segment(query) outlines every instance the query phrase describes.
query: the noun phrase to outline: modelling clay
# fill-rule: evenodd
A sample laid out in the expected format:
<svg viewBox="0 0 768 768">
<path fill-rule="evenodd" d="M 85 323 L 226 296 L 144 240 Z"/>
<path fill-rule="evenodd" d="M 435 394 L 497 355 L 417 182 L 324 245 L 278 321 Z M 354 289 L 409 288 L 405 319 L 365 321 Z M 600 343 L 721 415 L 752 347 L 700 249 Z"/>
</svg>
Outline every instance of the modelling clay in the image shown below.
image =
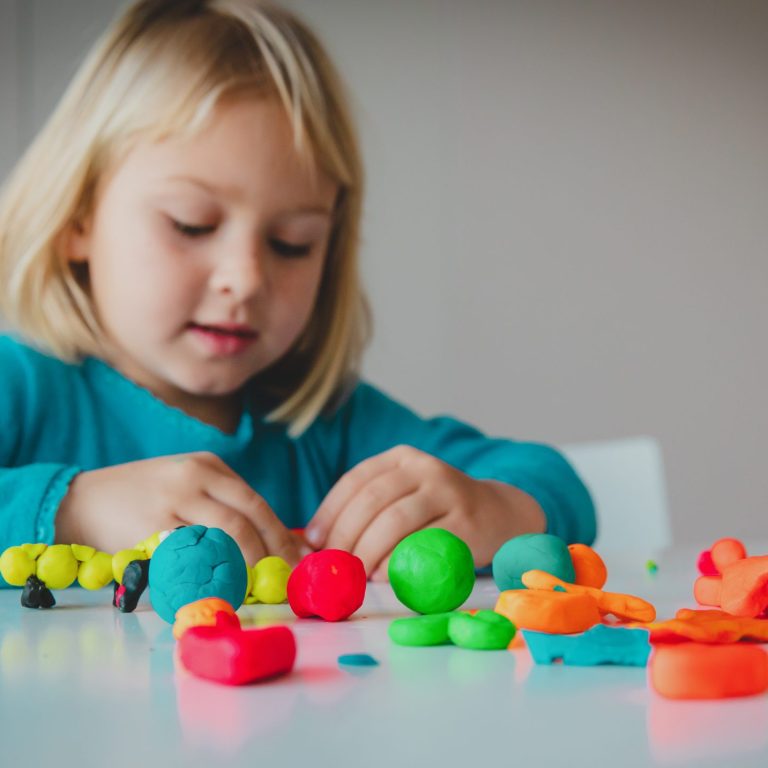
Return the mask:
<svg viewBox="0 0 768 768">
<path fill-rule="evenodd" d="M 54 596 L 43 581 L 33 575 L 28 577 L 21 595 L 21 606 L 36 609 L 41 608 L 45 609 L 54 607 L 56 603 Z"/>
<path fill-rule="evenodd" d="M 591 596 L 596 602 L 602 614 L 612 614 L 622 620 L 647 622 L 655 620 L 656 614 L 654 606 L 643 599 L 630 595 L 607 592 L 593 588 L 564 582 L 550 574 L 542 571 L 534 570 L 523 574 L 523 583 L 530 589 L 545 590 L 560 587 L 570 594 L 583 594 Z"/>
<path fill-rule="evenodd" d="M 129 562 L 124 568 L 121 581 L 115 583 L 113 598 L 113 605 L 122 612 L 126 613 L 134 611 L 140 598 L 148 584 L 150 559 L 140 559 Z"/>
<path fill-rule="evenodd" d="M 368 654 L 346 654 L 338 656 L 338 663 L 340 666 L 363 667 L 372 667 L 380 665 L 378 661 Z"/>
<path fill-rule="evenodd" d="M 663 644 L 656 646 L 650 661 L 650 681 L 655 690 L 664 697 L 675 699 L 714 699 L 754 695 L 768 690 L 768 655 L 760 646 L 740 644 L 709 645 L 689 642 L 670 645 Z"/>
<path fill-rule="evenodd" d="M 149 571 L 150 600 L 157 613 L 168 623 L 173 623 L 176 612 L 181 606 L 205 597 L 218 597 L 228 602 L 236 610 L 244 601 L 247 585 L 247 566 L 236 541 L 221 529 L 194 525 L 180 528 L 174 531 L 158 545 L 153 554 Z"/>
<path fill-rule="evenodd" d="M 700 554 L 697 560 L 697 568 L 700 574 L 706 576 L 714 576 L 719 575 L 719 572 L 713 563 L 710 550 L 703 550 Z"/>
<path fill-rule="evenodd" d="M 245 600 L 246 604 L 260 603 L 271 604 L 277 604 L 285 602 L 287 598 L 287 584 L 291 569 L 287 562 L 278 556 L 268 556 L 259 560 L 250 572 L 247 596 Z"/>
<path fill-rule="evenodd" d="M 287 583 L 287 597 L 292 610 L 300 617 L 319 617 L 327 621 L 338 621 L 348 618 L 361 606 L 364 600 L 367 580 L 363 563 L 358 557 L 346 551 L 334 549 L 325 549 L 310 554 L 303 558 L 291 573 Z"/>
<path fill-rule="evenodd" d="M 506 649 L 512 641 L 516 631 L 515 625 L 505 616 L 490 610 L 479 610 L 474 615 L 458 612 L 451 615 L 448 624 L 448 634 L 451 641 L 459 647 L 476 650 L 495 650 Z"/>
<path fill-rule="evenodd" d="M 242 629 L 232 625 L 232 617 L 223 612 L 218 612 L 216 626 L 196 626 L 188 628 L 178 640 L 179 659 L 184 667 L 197 676 L 229 685 L 240 685 L 288 673 L 293 667 L 296 655 L 296 643 L 292 632 L 287 626 L 275 626 L 262 629 Z"/>
<path fill-rule="evenodd" d="M 588 594 L 573 593 L 536 589 L 506 590 L 500 594 L 494 610 L 508 618 L 519 629 L 530 629 L 545 632 L 567 634 L 581 632 L 602 621 L 596 600 Z"/>
<path fill-rule="evenodd" d="M 575 568 L 568 548 L 563 540 L 554 535 L 530 533 L 517 536 L 506 542 L 497 552 L 493 559 L 492 568 L 494 581 L 500 591 L 525 588 L 522 579 L 523 573 L 534 569 L 548 572 L 567 582 L 575 582 Z"/>
<path fill-rule="evenodd" d="M 721 576 L 699 576 L 694 584 L 694 597 L 700 605 L 719 607 L 735 616 L 756 617 L 764 615 L 768 609 L 768 556 L 764 555 L 728 561 L 722 567 Z M 725 562 L 721 557 L 719 563 Z"/>
<path fill-rule="evenodd" d="M 724 568 L 734 563 L 747 557 L 747 552 L 745 546 L 740 540 L 733 538 L 722 538 L 714 543 L 710 549 L 710 555 L 712 563 L 718 573 L 723 573 Z"/>
<path fill-rule="evenodd" d="M 651 632 L 651 642 L 657 643 L 661 642 L 666 643 L 685 640 L 707 643 L 733 643 L 743 640 L 747 640 L 768 643 L 768 620 L 748 617 L 737 617 L 725 612 L 716 610 L 700 610 L 682 609 L 677 612 L 675 619 L 645 624 L 641 625 Z"/>
<path fill-rule="evenodd" d="M 113 581 L 112 556 L 105 552 L 100 552 L 94 550 L 90 557 L 82 560 L 78 570 L 77 580 L 82 587 L 89 590 L 95 590 L 103 588 Z"/>
<path fill-rule="evenodd" d="M 658 572 L 658 564 L 653 560 L 648 560 L 646 563 L 646 571 L 650 574 L 654 574 Z"/>
<path fill-rule="evenodd" d="M 595 550 L 585 544 L 570 544 L 568 550 L 573 564 L 575 576 L 574 583 L 601 589 L 607 581 L 607 569 L 604 562 Z"/>
<path fill-rule="evenodd" d="M 176 613 L 173 628 L 173 635 L 175 639 L 179 640 L 186 630 L 194 626 L 214 626 L 218 625 L 240 627 L 239 618 L 230 604 L 224 600 L 214 597 L 194 601 L 179 608 Z M 230 619 L 227 625 L 227 618 L 219 617 L 219 613 L 228 615 Z"/>
<path fill-rule="evenodd" d="M 448 626 L 449 620 L 453 613 L 447 612 L 395 619 L 389 625 L 388 632 L 390 639 L 398 645 L 409 646 L 435 646 L 449 643 Z"/>
<path fill-rule="evenodd" d="M 55 544 L 48 547 L 38 558 L 36 575 L 50 589 L 65 589 L 73 583 L 77 577 L 78 563 L 69 545 L 61 544 Z"/>
<path fill-rule="evenodd" d="M 29 577 L 35 575 L 36 569 L 36 563 L 34 558 L 21 546 L 12 546 L 3 551 L 2 555 L 0 555 L 0 573 L 7 583 L 12 586 L 23 587 Z"/>
<path fill-rule="evenodd" d="M 398 600 L 413 611 L 423 614 L 445 613 L 459 607 L 469 597 L 475 582 L 474 562 L 470 549 L 461 539 L 445 529 L 437 528 L 429 528 L 412 533 L 403 539 L 394 549 L 389 561 L 388 574 L 391 586 Z"/>
<path fill-rule="evenodd" d="M 523 635 L 532 657 L 537 664 L 550 664 L 560 659 L 565 665 L 590 666 L 610 664 L 615 665 L 644 667 L 647 663 L 651 648 L 648 631 L 643 629 L 629 629 L 621 627 L 610 627 L 599 624 L 581 634 L 571 635 L 553 634 L 524 630 Z"/>
</svg>

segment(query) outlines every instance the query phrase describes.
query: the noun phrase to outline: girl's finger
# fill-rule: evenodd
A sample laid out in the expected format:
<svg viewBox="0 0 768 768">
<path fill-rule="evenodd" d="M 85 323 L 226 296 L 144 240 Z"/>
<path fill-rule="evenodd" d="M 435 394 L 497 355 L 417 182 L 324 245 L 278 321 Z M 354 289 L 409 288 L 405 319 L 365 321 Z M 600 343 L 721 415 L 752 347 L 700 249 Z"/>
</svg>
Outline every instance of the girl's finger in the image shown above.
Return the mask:
<svg viewBox="0 0 768 768">
<path fill-rule="evenodd" d="M 328 546 L 328 535 L 341 511 L 345 508 L 362 487 L 381 474 L 390 471 L 399 465 L 400 459 L 398 449 L 393 449 L 364 460 L 343 475 L 331 489 L 315 513 L 305 532 L 308 543 L 317 548 Z"/>
<path fill-rule="evenodd" d="M 376 572 L 398 543 L 406 536 L 427 526 L 442 516 L 439 507 L 432 505 L 424 495 L 417 492 L 401 498 L 374 518 L 359 538 L 353 553 L 362 559 L 368 576 Z"/>
<path fill-rule="evenodd" d="M 395 468 L 375 476 L 360 487 L 357 492 L 335 516 L 326 535 L 325 546 L 353 552 L 362 534 L 377 516 L 403 498 L 415 492 L 419 483 L 405 471 L 399 468 Z"/>
<path fill-rule="evenodd" d="M 274 513 L 269 504 L 238 475 L 221 473 L 213 469 L 202 481 L 203 490 L 210 498 L 238 512 L 247 519 L 258 534 L 268 554 L 280 556 L 294 566 L 299 560 L 299 546 L 297 541 Z"/>
</svg>

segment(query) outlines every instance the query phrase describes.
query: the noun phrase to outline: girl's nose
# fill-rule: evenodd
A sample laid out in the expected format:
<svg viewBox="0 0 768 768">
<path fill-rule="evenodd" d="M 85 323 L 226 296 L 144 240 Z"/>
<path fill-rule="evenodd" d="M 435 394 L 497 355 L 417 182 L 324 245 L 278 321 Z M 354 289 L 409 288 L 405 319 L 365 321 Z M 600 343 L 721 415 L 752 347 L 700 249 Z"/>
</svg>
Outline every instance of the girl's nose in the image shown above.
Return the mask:
<svg viewBox="0 0 768 768">
<path fill-rule="evenodd" d="M 250 298 L 263 290 L 267 282 L 267 276 L 265 270 L 265 254 L 261 248 L 250 244 L 248 247 L 242 246 L 235 248 L 219 258 L 211 278 L 211 284 L 214 291 L 218 293 L 228 294 L 241 301 Z"/>
</svg>

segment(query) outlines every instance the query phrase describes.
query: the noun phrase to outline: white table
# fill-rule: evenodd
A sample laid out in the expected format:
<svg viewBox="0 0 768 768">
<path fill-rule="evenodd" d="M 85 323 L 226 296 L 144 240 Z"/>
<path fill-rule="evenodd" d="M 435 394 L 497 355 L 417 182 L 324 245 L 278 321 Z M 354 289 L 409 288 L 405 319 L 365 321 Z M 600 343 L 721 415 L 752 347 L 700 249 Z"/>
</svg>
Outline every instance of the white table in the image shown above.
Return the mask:
<svg viewBox="0 0 768 768">
<path fill-rule="evenodd" d="M 350 621 L 332 624 L 294 618 L 288 606 L 247 606 L 239 611 L 245 626 L 289 622 L 295 631 L 299 651 L 295 671 L 288 677 L 243 688 L 224 687 L 194 678 L 176 666 L 171 628 L 153 612 L 145 596 L 134 614 L 121 614 L 110 605 L 111 589 L 92 594 L 78 588 L 55 592 L 58 606 L 46 612 L 20 608 L 18 590 L 0 590 L 0 766 L 264 766 L 267 760 L 286 766 L 477 766 L 623 766 L 768 766 L 768 695 L 724 702 L 669 702 L 649 689 L 644 668 L 534 666 L 526 651 L 475 652 L 452 647 L 404 648 L 391 645 L 385 630 L 390 619 L 409 614 L 395 599 L 388 585 L 370 585 L 365 605 Z M 692 605 L 691 587 L 695 574 L 695 550 L 685 550 L 660 558 L 658 574 L 648 575 L 643 555 L 609 559 L 609 589 L 629 590 L 652 601 L 665 619 L 683 605 Z M 368 653 L 381 662 L 378 667 L 351 672 L 337 665 L 339 654 Z M 465 607 L 493 607 L 497 592 L 491 579 L 480 580 Z"/>
</svg>

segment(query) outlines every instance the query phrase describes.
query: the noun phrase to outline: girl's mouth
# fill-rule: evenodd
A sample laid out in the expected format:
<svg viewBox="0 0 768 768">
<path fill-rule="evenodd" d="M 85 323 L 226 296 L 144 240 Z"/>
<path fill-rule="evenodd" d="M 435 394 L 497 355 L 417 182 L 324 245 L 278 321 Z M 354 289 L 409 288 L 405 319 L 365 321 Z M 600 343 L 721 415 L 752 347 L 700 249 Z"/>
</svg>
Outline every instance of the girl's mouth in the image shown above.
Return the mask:
<svg viewBox="0 0 768 768">
<path fill-rule="evenodd" d="M 193 336 L 199 340 L 208 351 L 220 356 L 236 356 L 247 350 L 258 338 L 259 334 L 248 326 L 239 324 L 227 324 L 205 325 L 192 322 L 188 327 Z"/>
</svg>

